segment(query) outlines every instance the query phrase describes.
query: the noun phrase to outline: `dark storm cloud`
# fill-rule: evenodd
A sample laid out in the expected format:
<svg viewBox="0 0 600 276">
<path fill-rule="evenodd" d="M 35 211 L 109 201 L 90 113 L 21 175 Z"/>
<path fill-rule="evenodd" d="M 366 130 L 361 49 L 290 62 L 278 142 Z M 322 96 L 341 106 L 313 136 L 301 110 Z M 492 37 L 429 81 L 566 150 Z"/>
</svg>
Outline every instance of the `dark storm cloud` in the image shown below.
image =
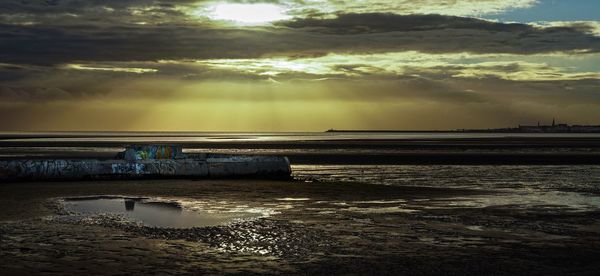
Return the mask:
<svg viewBox="0 0 600 276">
<path fill-rule="evenodd" d="M 593 52 L 600 51 L 600 38 L 592 34 L 593 27 L 580 22 L 571 26 L 555 27 L 536 27 L 528 24 L 494 22 L 473 18 L 438 15 L 403 15 L 380 13 L 371 13 L 367 14 L 339 14 L 336 18 L 326 19 L 307 18 L 278 23 L 293 29 L 332 35 L 344 35 L 387 34 L 391 35 L 401 33 L 408 38 L 422 38 L 423 45 L 413 44 L 415 50 L 421 50 L 439 52 L 467 51 L 485 53 L 530 53 L 587 49 Z M 437 45 L 436 37 L 444 39 L 446 45 Z"/>
<path fill-rule="evenodd" d="M 424 31 L 442 29 L 464 29 L 481 30 L 503 32 L 521 32 L 532 31 L 533 27 L 523 24 L 515 24 L 497 23 L 473 18 L 438 15 L 403 15 L 380 13 L 368 13 L 366 14 L 340 14 L 335 18 L 326 19 L 314 18 L 297 19 L 292 21 L 282 22 L 281 25 L 297 29 L 302 28 L 312 31 L 330 34 L 347 34 L 370 33 L 402 31 L 404 32 L 413 31 Z"/>
<path fill-rule="evenodd" d="M 81 26 L 110 27 L 117 25 L 124 25 L 142 22 L 157 24 L 161 23 L 182 24 L 189 16 L 183 12 L 182 8 L 190 8 L 199 3 L 198 1 L 180 0 L 170 1 L 148 0 L 125 0 L 121 1 L 115 0 L 100 1 L 86 0 L 10 0 L 0 3 L 0 23 L 23 25 L 32 25 L 53 26 L 57 28 L 64 28 Z"/>
<path fill-rule="evenodd" d="M 248 58 L 275 56 L 304 57 L 324 55 L 328 53 L 377 53 L 413 50 L 431 53 L 469 52 L 478 53 L 507 53 L 528 54 L 578 50 L 596 52 L 600 51 L 600 38 L 590 35 L 588 26 L 581 24 L 571 27 L 555 27 L 539 28 L 528 25 L 498 23 L 470 18 L 435 15 L 401 15 L 374 13 L 368 14 L 341 14 L 332 19 L 297 19 L 280 23 L 271 27 L 225 27 L 191 16 L 176 8 L 176 5 L 191 5 L 197 1 L 182 0 L 174 1 L 148 1 L 136 0 L 84 1 L 80 0 L 50 1 L 11 1 L 0 3 L 0 58 L 0 62 L 9 63 L 44 64 L 50 65 L 80 61 L 145 61 L 191 59 Z M 111 10 L 99 8 L 108 6 Z"/>
<path fill-rule="evenodd" d="M 88 8 L 106 7 L 117 8 L 123 8 L 140 6 L 167 7 L 173 7 L 179 4 L 193 4 L 202 2 L 203 1 L 191 0 L 3 0 L 0 4 L 0 12 L 25 13 L 30 13 L 39 14 L 63 12 L 74 13 L 80 13 Z"/>
</svg>

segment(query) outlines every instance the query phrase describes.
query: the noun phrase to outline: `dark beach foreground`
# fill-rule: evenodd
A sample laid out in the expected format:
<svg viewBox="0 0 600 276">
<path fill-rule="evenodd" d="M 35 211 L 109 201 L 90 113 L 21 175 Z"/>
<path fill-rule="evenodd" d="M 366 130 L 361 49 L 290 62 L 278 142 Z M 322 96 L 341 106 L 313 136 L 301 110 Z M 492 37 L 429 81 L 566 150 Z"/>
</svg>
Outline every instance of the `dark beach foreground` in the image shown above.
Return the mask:
<svg viewBox="0 0 600 276">
<path fill-rule="evenodd" d="M 597 275 L 600 270 L 600 142 L 597 137 L 511 137 L 435 139 L 357 139 L 351 136 L 340 139 L 257 139 L 253 135 L 195 140 L 164 137 L 98 139 L 87 136 L 70 138 L 6 137 L 0 140 L 0 158 L 110 158 L 125 145 L 147 140 L 183 144 L 191 152 L 211 152 L 285 155 L 290 157 L 294 171 L 294 181 L 269 181 L 245 179 L 227 180 L 221 179 L 70 182 L 25 182 L 0 184 L 0 274 L 274 274 L 307 275 L 353 274 L 404 275 L 454 275 L 477 274 L 506 275 Z M 107 214 L 83 214 L 67 210 L 64 201 L 82 197 L 87 200 L 142 198 L 163 204 L 175 204 L 179 209 L 218 214 L 251 213 L 257 216 L 220 225 L 180 229 L 154 227 L 133 222 L 122 216 Z"/>
<path fill-rule="evenodd" d="M 3 184 L 0 189 L 1 274 L 6 275 L 48 273 L 65 274 L 221 274 L 225 273 L 244 274 L 414 274 L 418 275 L 463 274 L 593 275 L 600 271 L 600 212 L 596 210 L 569 210 L 557 209 L 550 206 L 524 209 L 508 206 L 485 207 L 455 206 L 463 197 L 484 196 L 490 192 L 477 190 L 369 185 L 354 183 L 321 183 L 246 181 L 192 181 L 179 180 L 175 181 L 39 183 Z M 100 194 L 159 197 L 197 203 L 203 208 L 211 210 L 240 208 L 269 210 L 268 217 L 217 227 L 177 230 L 160 229 L 127 225 L 106 217 L 83 219 L 65 214 L 53 201 L 58 197 L 91 196 Z"/>
</svg>

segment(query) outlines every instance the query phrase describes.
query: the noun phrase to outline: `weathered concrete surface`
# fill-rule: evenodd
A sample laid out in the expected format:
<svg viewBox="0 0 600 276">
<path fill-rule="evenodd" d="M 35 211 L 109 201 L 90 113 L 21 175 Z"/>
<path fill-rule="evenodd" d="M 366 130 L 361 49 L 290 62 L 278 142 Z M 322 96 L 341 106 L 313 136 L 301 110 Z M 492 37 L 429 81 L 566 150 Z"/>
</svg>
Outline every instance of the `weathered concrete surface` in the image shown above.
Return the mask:
<svg viewBox="0 0 600 276">
<path fill-rule="evenodd" d="M 289 178 L 291 174 L 290 162 L 286 157 L 266 156 L 254 156 L 211 154 L 203 154 L 189 155 L 183 154 L 180 147 L 174 146 L 131 146 L 117 156 L 124 159 L 105 160 L 83 159 L 61 160 L 18 160 L 0 161 L 0 180 L 58 180 L 81 179 L 122 179 L 163 178 L 248 177 L 275 178 Z"/>
</svg>

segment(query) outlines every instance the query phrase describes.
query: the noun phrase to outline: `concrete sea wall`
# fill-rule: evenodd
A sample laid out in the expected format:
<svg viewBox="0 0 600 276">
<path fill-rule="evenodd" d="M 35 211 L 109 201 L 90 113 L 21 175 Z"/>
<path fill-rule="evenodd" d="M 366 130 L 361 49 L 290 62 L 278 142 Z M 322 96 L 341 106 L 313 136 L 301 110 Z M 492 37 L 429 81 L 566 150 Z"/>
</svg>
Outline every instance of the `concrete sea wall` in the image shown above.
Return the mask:
<svg viewBox="0 0 600 276">
<path fill-rule="evenodd" d="M 215 177 L 219 178 L 232 177 L 286 178 L 290 178 L 291 172 L 289 161 L 286 157 L 268 156 L 231 156 L 217 155 L 213 157 L 209 156 L 201 159 L 192 158 L 164 159 L 120 160 L 28 160 L 16 160 L 0 161 L 0 179 L 5 180 L 60 180 L 83 179 L 132 179 L 155 178 L 204 178 Z"/>
</svg>

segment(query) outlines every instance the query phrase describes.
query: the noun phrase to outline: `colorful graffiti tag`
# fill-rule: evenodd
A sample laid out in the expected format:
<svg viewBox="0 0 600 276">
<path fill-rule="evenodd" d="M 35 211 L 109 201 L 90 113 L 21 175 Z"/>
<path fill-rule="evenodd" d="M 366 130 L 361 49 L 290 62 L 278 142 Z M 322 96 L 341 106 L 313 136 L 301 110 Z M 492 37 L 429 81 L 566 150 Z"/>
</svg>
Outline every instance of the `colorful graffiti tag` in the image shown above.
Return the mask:
<svg viewBox="0 0 600 276">
<path fill-rule="evenodd" d="M 154 145 L 150 146 L 131 146 L 127 148 L 124 155 L 124 159 L 129 160 L 138 160 L 161 159 L 175 159 L 177 155 L 181 153 L 181 147 L 176 146 L 164 145 Z"/>
</svg>

